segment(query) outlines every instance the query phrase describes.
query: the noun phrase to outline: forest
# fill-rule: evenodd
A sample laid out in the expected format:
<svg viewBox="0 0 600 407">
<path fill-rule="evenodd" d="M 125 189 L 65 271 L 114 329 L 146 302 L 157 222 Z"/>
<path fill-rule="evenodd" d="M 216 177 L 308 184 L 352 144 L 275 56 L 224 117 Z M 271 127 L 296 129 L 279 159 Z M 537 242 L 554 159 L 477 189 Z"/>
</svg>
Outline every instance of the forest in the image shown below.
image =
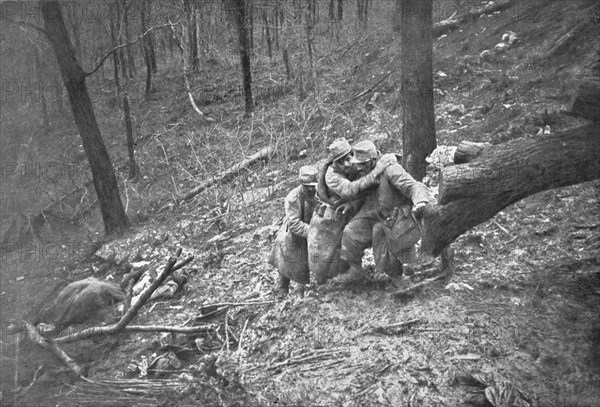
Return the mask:
<svg viewBox="0 0 600 407">
<path fill-rule="evenodd" d="M 78 1 L 0 2 L 0 201 L 1 405 L 328 406 L 595 406 L 600 398 L 600 134 L 600 7 L 595 1 L 347 0 L 109 0 L 93 2 Z M 299 167 L 324 161 L 329 144 L 339 138 L 374 141 L 381 153 L 396 152 L 407 172 L 428 186 L 434 199 L 425 209 L 417 259 L 399 285 L 375 269 L 371 250 L 362 259 L 368 281 L 355 285 L 324 284 L 299 287 L 283 299 L 273 295 L 278 273 L 265 262 L 283 217 L 284 197 L 296 184 Z M 88 287 L 86 301 L 69 305 L 68 288 Z"/>
</svg>

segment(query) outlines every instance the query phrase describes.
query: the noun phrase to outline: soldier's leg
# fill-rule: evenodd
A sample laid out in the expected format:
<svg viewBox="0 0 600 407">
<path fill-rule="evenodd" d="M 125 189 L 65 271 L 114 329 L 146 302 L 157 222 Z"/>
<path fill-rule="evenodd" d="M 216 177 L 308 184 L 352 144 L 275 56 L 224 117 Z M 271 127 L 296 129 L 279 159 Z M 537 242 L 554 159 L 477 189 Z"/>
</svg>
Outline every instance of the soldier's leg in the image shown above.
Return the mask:
<svg viewBox="0 0 600 407">
<path fill-rule="evenodd" d="M 366 217 L 354 217 L 343 230 L 340 258 L 347 264 L 347 273 L 343 274 L 338 280 L 340 282 L 353 282 L 362 280 L 366 277 L 363 272 L 361 264 L 363 254 L 365 249 L 371 246 L 372 242 L 372 236 L 374 220 Z"/>
<path fill-rule="evenodd" d="M 280 273 L 278 274 L 279 276 L 278 289 L 281 293 L 287 293 L 289 292 L 290 278 L 287 277 Z"/>
<path fill-rule="evenodd" d="M 400 277 L 403 273 L 403 265 L 401 260 L 392 253 L 394 253 L 393 248 L 389 247 L 389 243 L 385 236 L 384 226 L 380 221 L 373 227 L 373 250 L 376 270 L 387 274 L 392 277 Z"/>
</svg>

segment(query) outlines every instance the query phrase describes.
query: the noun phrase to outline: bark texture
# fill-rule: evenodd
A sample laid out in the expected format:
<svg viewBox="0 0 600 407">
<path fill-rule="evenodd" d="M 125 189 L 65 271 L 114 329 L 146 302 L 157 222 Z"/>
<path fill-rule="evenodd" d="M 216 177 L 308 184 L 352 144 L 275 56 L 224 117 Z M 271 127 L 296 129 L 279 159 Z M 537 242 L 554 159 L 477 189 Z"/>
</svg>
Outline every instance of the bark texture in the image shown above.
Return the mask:
<svg viewBox="0 0 600 407">
<path fill-rule="evenodd" d="M 56 57 L 72 110 L 76 126 L 80 134 L 84 150 L 90 164 L 94 186 L 98 196 L 106 234 L 108 235 L 127 227 L 129 222 L 123 207 L 114 170 L 99 129 L 85 82 L 85 73 L 76 58 L 74 49 L 65 26 L 60 6 L 58 1 L 40 2 L 46 31 Z"/>
<path fill-rule="evenodd" d="M 422 248 L 427 254 L 437 255 L 456 238 L 473 227 L 489 219 L 506 207 L 526 197 L 541 191 L 580 183 L 600 178 L 600 127 L 593 124 L 546 137 L 535 139 L 521 139 L 486 149 L 473 161 L 466 164 L 447 167 L 443 170 L 440 184 L 438 205 L 429 205 L 426 209 L 423 220 Z"/>
</svg>

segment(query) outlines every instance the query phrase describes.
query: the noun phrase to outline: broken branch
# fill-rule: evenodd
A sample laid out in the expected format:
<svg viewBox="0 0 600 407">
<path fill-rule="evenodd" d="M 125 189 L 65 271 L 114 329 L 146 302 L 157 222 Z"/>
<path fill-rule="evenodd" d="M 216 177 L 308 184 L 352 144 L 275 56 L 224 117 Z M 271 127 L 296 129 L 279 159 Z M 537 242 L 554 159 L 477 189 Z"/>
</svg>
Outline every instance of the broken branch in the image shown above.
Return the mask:
<svg viewBox="0 0 600 407">
<path fill-rule="evenodd" d="M 435 277 L 427 279 L 423 281 L 413 285 L 403 290 L 400 290 L 394 293 L 392 296 L 395 299 L 400 299 L 410 295 L 415 291 L 418 290 L 439 280 L 445 279 L 449 275 L 445 274 L 442 274 Z"/>
<path fill-rule="evenodd" d="M 23 321 L 23 325 L 27 334 L 29 339 L 34 343 L 47 350 L 57 357 L 66 366 L 75 374 L 78 376 L 82 375 L 82 368 L 62 350 L 54 341 L 50 341 L 40 334 L 36 327 L 27 321 Z"/>
<path fill-rule="evenodd" d="M 236 175 L 241 170 L 260 160 L 267 160 L 274 154 L 275 150 L 272 146 L 267 146 L 244 160 L 223 171 L 203 182 L 179 200 L 179 203 L 189 200 L 213 185 L 219 182 L 223 182 Z"/>
</svg>

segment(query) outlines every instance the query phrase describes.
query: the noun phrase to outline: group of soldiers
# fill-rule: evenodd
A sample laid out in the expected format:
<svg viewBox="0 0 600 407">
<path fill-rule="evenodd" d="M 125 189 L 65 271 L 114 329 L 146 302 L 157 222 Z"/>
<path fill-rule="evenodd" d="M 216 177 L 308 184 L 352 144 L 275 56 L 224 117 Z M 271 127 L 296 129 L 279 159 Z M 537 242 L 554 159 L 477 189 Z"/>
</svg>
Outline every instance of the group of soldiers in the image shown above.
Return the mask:
<svg viewBox="0 0 600 407">
<path fill-rule="evenodd" d="M 300 185 L 290 191 L 285 199 L 285 217 L 271 251 L 269 263 L 277 268 L 279 276 L 278 295 L 288 294 L 291 279 L 300 284 L 309 284 L 312 280 L 320 285 L 330 279 L 346 284 L 363 282 L 368 278 L 362 267 L 362 259 L 365 249 L 372 247 L 376 270 L 388 274 L 392 279 L 402 277 L 404 264 L 413 261 L 415 256 L 415 245 L 420 237 L 420 219 L 430 199 L 429 189 L 405 171 L 394 154 L 381 155 L 372 141 L 364 140 L 357 142 L 353 147 L 345 138 L 335 140 L 328 148 L 329 155 L 326 161 L 317 167 L 308 165 L 300 168 L 299 175 Z"/>
</svg>

